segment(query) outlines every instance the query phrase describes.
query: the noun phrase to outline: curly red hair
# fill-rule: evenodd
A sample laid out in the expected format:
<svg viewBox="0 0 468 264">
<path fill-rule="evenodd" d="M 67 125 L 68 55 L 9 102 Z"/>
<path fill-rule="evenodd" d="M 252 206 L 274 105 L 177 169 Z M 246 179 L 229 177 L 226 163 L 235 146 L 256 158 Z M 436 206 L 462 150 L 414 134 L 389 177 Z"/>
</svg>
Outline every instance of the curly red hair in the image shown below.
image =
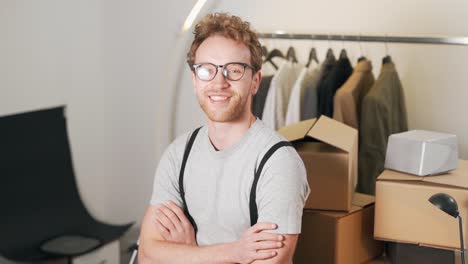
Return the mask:
<svg viewBox="0 0 468 264">
<path fill-rule="evenodd" d="M 255 31 L 250 28 L 250 23 L 242 20 L 241 18 L 227 13 L 214 13 L 206 16 L 199 21 L 195 27 L 194 32 L 194 38 L 187 56 L 187 63 L 192 70 L 192 66 L 195 62 L 195 55 L 197 50 L 203 41 L 214 35 L 219 35 L 244 44 L 249 48 L 251 56 L 251 61 L 250 63 L 256 72 L 260 70 L 262 65 L 262 48 Z"/>
</svg>

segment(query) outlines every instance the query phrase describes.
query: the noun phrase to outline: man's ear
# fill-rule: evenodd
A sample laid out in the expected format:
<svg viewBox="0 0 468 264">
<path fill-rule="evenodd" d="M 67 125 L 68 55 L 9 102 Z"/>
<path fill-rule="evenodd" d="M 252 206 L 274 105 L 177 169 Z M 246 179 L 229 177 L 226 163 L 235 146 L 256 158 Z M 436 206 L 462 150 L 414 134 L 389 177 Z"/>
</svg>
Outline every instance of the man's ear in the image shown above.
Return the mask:
<svg viewBox="0 0 468 264">
<path fill-rule="evenodd" d="M 254 95 L 258 92 L 259 86 L 261 82 L 262 77 L 261 72 L 262 71 L 259 71 L 255 73 L 252 80 L 252 95 Z"/>
</svg>

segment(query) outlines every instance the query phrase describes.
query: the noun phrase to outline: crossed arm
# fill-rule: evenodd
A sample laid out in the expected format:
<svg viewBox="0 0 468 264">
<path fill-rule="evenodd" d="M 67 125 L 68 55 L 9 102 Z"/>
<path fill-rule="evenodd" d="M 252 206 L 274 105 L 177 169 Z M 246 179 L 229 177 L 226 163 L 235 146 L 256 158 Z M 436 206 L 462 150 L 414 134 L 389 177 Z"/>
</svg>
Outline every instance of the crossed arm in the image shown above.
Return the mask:
<svg viewBox="0 0 468 264">
<path fill-rule="evenodd" d="M 166 263 L 254 263 L 256 264 L 291 263 L 292 257 L 297 241 L 298 235 L 281 235 L 269 233 L 267 231 L 276 229 L 276 225 L 271 223 L 258 223 L 245 231 L 239 240 L 229 243 L 206 246 L 198 246 L 196 242 L 193 228 L 181 209 L 174 202 L 168 202 L 166 205 L 150 206 L 147 210 L 144 217 L 140 237 L 140 244 L 138 258 L 139 264 Z"/>
</svg>

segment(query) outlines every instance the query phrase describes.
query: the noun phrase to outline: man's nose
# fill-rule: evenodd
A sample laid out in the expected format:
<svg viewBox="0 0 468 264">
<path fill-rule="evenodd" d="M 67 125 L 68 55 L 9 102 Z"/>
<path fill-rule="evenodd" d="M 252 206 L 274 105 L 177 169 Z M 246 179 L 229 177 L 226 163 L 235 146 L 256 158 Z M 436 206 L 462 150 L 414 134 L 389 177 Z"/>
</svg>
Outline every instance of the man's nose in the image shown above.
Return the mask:
<svg viewBox="0 0 468 264">
<path fill-rule="evenodd" d="M 219 67 L 217 73 L 212 81 L 212 84 L 216 87 L 223 88 L 227 88 L 229 85 L 229 83 L 223 73 L 223 68 L 221 67 Z"/>
</svg>

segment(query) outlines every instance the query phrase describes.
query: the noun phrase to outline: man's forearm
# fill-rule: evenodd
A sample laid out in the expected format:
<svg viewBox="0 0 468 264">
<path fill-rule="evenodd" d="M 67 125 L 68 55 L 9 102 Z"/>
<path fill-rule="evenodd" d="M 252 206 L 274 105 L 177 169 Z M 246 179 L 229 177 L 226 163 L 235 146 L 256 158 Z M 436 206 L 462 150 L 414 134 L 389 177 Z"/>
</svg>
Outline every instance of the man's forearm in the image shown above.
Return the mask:
<svg viewBox="0 0 468 264">
<path fill-rule="evenodd" d="M 176 264 L 197 263 L 204 264 L 208 263 L 217 264 L 222 264 L 235 263 L 229 251 L 230 244 L 220 244 L 202 247 L 164 241 L 150 241 L 140 245 L 138 263 L 143 264 L 159 264 L 172 263 Z"/>
<path fill-rule="evenodd" d="M 174 215 L 168 212 L 164 212 L 165 207 L 152 207 L 148 209 L 143 220 L 140 236 L 139 264 L 152 263 L 204 263 L 212 263 L 216 264 L 221 263 L 250 263 L 256 260 L 273 258 L 278 254 L 276 251 L 282 249 L 284 236 L 272 233 L 264 232 L 276 229 L 277 225 L 270 223 L 260 222 L 249 228 L 245 231 L 237 241 L 224 244 L 218 244 L 200 247 L 190 241 L 195 240 L 192 226 L 186 218 L 183 212 L 176 210 Z M 152 213 L 153 209 L 156 213 L 156 218 L 152 219 Z M 182 220 L 182 224 L 177 220 Z"/>
</svg>

